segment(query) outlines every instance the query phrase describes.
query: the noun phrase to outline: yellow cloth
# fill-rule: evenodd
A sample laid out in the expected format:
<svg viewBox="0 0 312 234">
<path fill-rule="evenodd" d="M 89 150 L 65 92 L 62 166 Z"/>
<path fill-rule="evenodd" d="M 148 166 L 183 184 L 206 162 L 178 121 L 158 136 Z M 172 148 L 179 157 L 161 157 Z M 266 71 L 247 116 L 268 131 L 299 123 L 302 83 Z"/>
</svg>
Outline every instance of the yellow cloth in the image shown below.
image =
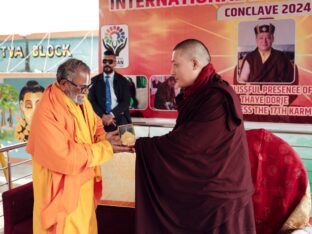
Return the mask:
<svg viewBox="0 0 312 234">
<path fill-rule="evenodd" d="M 46 89 L 41 100 L 37 106 L 35 113 L 32 120 L 31 132 L 27 146 L 27 150 L 33 157 L 34 210 L 33 225 L 33 233 L 37 234 L 52 233 L 66 233 L 70 234 L 81 233 L 97 233 L 97 226 L 95 214 L 95 196 L 98 200 L 100 197 L 101 174 L 98 166 L 104 162 L 112 158 L 113 153 L 111 145 L 105 138 L 105 135 L 101 121 L 94 113 L 91 105 L 86 97 L 83 105 L 77 105 L 61 91 L 56 83 Z"/>
<path fill-rule="evenodd" d="M 0 153 L 0 162 L 2 166 L 2 168 L 7 167 L 7 163 L 4 156 L 4 153 Z M 3 172 L 6 180 L 8 183 L 8 169 L 6 168 L 7 169 L 3 169 Z"/>
<path fill-rule="evenodd" d="M 303 197 L 300 202 L 295 209 L 290 215 L 287 219 L 282 228 L 283 232 L 284 231 L 291 229 L 302 229 L 306 228 L 309 224 L 310 213 L 311 205 L 311 195 L 309 183 L 308 182 L 305 195 Z"/>
<path fill-rule="evenodd" d="M 262 63 L 264 64 L 269 57 L 271 53 L 271 50 L 267 52 L 262 53 L 260 50 L 258 50 L 261 57 Z"/>
</svg>

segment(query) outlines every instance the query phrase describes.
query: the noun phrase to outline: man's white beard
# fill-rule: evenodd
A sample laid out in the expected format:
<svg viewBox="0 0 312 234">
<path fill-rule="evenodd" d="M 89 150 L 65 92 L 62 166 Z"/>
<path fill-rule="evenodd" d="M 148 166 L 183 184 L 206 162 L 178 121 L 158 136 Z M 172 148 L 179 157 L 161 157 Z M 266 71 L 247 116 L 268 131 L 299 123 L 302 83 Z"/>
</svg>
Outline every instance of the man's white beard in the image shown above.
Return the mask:
<svg viewBox="0 0 312 234">
<path fill-rule="evenodd" d="M 75 95 L 75 98 L 72 99 L 76 104 L 81 105 L 83 104 L 85 95 L 81 94 Z"/>
<path fill-rule="evenodd" d="M 69 91 L 65 92 L 68 97 L 70 97 L 73 102 L 79 105 L 82 105 L 83 104 L 85 95 L 83 94 L 78 94 L 76 95 L 71 92 L 72 91 Z"/>
</svg>

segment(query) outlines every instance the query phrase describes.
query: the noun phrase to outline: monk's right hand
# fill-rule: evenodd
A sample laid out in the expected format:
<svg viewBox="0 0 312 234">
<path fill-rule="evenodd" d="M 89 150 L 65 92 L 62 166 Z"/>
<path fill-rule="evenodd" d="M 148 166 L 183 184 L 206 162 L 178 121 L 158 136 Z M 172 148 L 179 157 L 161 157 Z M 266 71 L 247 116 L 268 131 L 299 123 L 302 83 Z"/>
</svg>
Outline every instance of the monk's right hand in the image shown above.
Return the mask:
<svg viewBox="0 0 312 234">
<path fill-rule="evenodd" d="M 106 133 L 106 140 L 107 140 L 111 143 L 113 150 L 114 153 L 124 152 L 128 152 L 132 153 L 134 152 L 134 148 L 130 146 L 128 146 L 122 145 L 119 135 L 118 130 L 115 131 Z"/>
</svg>

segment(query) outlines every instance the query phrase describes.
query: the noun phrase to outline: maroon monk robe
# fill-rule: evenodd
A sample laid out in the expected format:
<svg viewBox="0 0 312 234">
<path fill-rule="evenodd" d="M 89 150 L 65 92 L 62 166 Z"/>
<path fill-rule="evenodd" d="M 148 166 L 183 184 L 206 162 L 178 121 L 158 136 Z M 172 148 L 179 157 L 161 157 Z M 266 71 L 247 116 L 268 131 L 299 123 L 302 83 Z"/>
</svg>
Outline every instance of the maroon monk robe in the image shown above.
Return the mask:
<svg viewBox="0 0 312 234">
<path fill-rule="evenodd" d="M 253 191 L 248 155 L 247 145 L 239 101 L 231 87 L 215 74 L 212 78 L 179 104 L 179 114 L 175 128 L 169 133 L 163 136 L 150 138 L 141 138 L 136 141 L 136 234 L 195 234 L 199 233 L 226 234 L 255 234 L 253 207 L 251 199 Z M 205 76 L 206 66 L 199 76 Z"/>
<path fill-rule="evenodd" d="M 247 82 L 285 82 L 289 83 L 294 81 L 295 76 L 294 71 L 294 67 L 287 57 L 283 52 L 276 50 L 272 48 L 271 53 L 268 59 L 263 63 L 260 55 L 258 49 L 255 50 L 248 54 L 247 53 L 246 59 L 250 66 L 250 74 Z"/>
</svg>

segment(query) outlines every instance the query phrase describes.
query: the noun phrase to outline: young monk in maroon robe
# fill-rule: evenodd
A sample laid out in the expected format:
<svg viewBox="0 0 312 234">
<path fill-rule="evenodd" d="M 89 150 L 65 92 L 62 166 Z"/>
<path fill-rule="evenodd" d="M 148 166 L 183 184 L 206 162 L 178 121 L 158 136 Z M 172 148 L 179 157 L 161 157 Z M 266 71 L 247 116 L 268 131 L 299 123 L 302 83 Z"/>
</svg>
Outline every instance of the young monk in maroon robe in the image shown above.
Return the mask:
<svg viewBox="0 0 312 234">
<path fill-rule="evenodd" d="M 172 58 L 172 74 L 176 79 L 178 85 L 185 90 L 177 97 L 178 110 L 179 114 L 174 129 L 169 134 L 158 137 L 137 139 L 135 147 L 137 155 L 136 166 L 136 234 L 197 234 L 201 233 L 222 234 L 255 234 L 253 207 L 251 197 L 253 193 L 247 145 L 240 104 L 238 99 L 230 85 L 221 79 L 210 63 L 210 58 L 208 50 L 202 42 L 194 39 L 189 39 L 180 43 L 174 48 Z"/>
</svg>

